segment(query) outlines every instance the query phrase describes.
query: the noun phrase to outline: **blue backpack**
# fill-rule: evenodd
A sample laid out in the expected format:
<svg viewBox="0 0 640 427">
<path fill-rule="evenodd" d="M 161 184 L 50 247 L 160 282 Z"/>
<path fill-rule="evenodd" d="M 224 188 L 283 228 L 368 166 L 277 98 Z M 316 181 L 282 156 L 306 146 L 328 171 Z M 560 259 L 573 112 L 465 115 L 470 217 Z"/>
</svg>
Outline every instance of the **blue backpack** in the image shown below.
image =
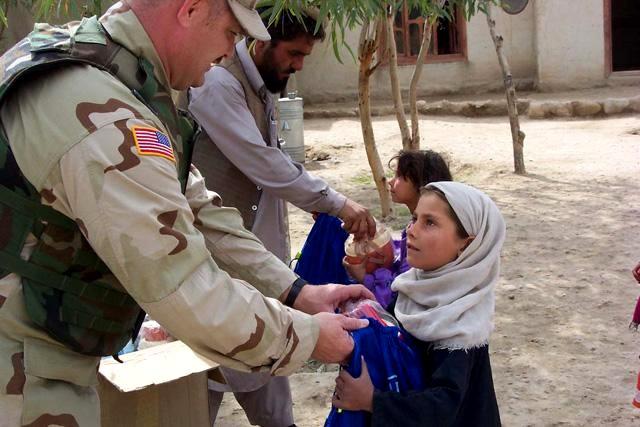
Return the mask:
<svg viewBox="0 0 640 427">
<path fill-rule="evenodd" d="M 308 282 L 314 284 L 324 284 L 329 283 L 348 284 L 352 283 L 346 271 L 342 265 L 342 260 L 345 255 L 344 244 L 349 234 L 343 229 L 341 221 L 337 218 L 324 213 L 319 214 L 306 240 L 294 270 L 298 275 Z"/>
<path fill-rule="evenodd" d="M 361 374 L 361 356 L 364 356 L 371 379 L 376 390 L 386 391 L 405 392 L 413 390 L 421 390 L 425 388 L 420 358 L 419 354 L 411 345 L 412 338 L 395 326 L 384 326 L 375 319 L 369 318 L 369 327 L 351 332 L 355 343 L 354 350 L 346 367 L 344 367 L 351 376 L 358 378 Z M 362 427 L 371 425 L 371 414 L 365 411 L 339 411 L 333 406 L 324 427 Z"/>
</svg>

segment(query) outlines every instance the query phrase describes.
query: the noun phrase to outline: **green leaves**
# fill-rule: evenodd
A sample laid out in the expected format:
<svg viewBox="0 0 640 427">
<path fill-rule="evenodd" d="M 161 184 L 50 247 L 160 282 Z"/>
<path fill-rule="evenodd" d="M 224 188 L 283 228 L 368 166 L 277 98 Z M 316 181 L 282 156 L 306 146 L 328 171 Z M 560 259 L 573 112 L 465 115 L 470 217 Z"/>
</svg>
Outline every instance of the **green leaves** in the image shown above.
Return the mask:
<svg viewBox="0 0 640 427">
<path fill-rule="evenodd" d="M 442 5 L 440 0 L 266 0 L 259 3 L 259 6 L 271 6 L 266 13 L 270 18 L 268 22 L 273 23 L 285 9 L 294 16 L 299 16 L 307 7 L 315 7 L 319 10 L 318 29 L 321 22 L 328 22 L 327 32 L 330 36 L 334 55 L 341 62 L 340 50 L 344 46 L 355 60 L 352 48 L 345 41 L 345 34 L 348 30 L 352 30 L 368 21 L 372 22 L 384 17 L 389 13 L 396 13 L 406 3 L 410 10 L 417 9 L 422 16 L 428 17 L 433 22 L 440 18 L 449 20 L 453 19 L 453 11 L 456 6 L 463 12 L 463 16 L 468 20 L 478 12 L 485 12 L 487 2 L 499 4 L 500 0 L 448 0 Z"/>
<path fill-rule="evenodd" d="M 102 11 L 102 0 L 90 0 L 86 1 L 76 0 L 0 0 L 0 21 L 2 27 L 6 27 L 10 18 L 8 14 L 9 7 L 15 7 L 20 5 L 32 12 L 37 20 L 46 19 L 53 17 L 66 17 L 70 19 L 77 19 L 83 16 L 101 15 Z"/>
</svg>

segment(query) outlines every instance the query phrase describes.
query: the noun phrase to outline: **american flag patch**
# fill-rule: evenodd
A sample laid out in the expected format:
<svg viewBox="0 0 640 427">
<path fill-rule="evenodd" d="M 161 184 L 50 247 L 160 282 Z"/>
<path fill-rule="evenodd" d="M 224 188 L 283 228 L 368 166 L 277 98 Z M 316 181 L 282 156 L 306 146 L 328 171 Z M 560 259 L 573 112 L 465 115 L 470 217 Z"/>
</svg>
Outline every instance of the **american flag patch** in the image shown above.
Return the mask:
<svg viewBox="0 0 640 427">
<path fill-rule="evenodd" d="M 156 129 L 152 128 L 134 126 L 132 129 L 137 150 L 139 155 L 157 156 L 166 158 L 174 162 L 176 161 L 170 139 L 168 136 Z"/>
</svg>

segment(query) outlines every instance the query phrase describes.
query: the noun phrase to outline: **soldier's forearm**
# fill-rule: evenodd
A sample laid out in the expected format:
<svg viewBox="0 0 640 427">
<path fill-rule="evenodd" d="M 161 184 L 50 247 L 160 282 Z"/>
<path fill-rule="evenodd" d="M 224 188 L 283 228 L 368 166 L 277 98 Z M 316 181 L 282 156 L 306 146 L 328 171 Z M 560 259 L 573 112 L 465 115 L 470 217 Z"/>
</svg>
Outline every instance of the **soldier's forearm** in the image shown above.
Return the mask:
<svg viewBox="0 0 640 427">
<path fill-rule="evenodd" d="M 236 208 L 221 207 L 221 201 L 215 193 L 207 190 L 203 179 L 197 168 L 192 168 L 187 189 L 186 196 L 194 215 L 194 225 L 201 231 L 205 238 L 207 247 L 218 265 L 233 277 L 245 280 L 269 297 L 278 298 L 290 287 L 297 277 L 285 264 L 267 250 L 255 235 L 244 228 L 242 218 Z"/>
<path fill-rule="evenodd" d="M 259 243 L 229 235 L 220 236 L 218 232 L 207 231 L 203 232 L 207 240 L 207 245 L 215 261 L 226 271 L 234 277 L 247 281 L 265 295 L 270 297 L 279 299 L 281 303 L 285 301 L 287 291 L 297 278 L 296 274 L 285 264 L 274 255 L 269 252 Z"/>
<path fill-rule="evenodd" d="M 275 375 L 288 375 L 300 367 L 302 363 L 310 357 L 318 338 L 319 330 L 315 320 L 310 316 L 297 311 L 288 309 L 274 299 L 266 298 L 255 289 L 243 282 L 232 280 L 210 260 L 200 266 L 175 292 L 158 302 L 142 304 L 145 310 L 175 336 L 199 353 L 226 366 L 243 370 L 256 369 L 268 371 Z"/>
</svg>

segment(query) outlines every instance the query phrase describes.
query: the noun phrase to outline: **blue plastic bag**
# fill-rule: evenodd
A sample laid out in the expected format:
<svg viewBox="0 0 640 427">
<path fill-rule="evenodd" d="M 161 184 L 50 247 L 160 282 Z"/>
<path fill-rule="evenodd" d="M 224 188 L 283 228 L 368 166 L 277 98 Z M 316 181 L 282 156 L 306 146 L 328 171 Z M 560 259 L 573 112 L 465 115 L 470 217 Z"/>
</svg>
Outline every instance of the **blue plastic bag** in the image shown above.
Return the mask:
<svg viewBox="0 0 640 427">
<path fill-rule="evenodd" d="M 374 319 L 369 318 L 369 327 L 351 332 L 355 343 L 354 350 L 345 369 L 354 377 L 359 377 L 361 373 L 361 356 L 364 356 L 373 385 L 377 390 L 401 392 L 424 389 L 424 382 L 421 363 L 419 354 L 411 345 L 413 338 L 403 334 L 397 326 L 385 326 Z M 362 427 L 371 425 L 371 414 L 365 411 L 339 411 L 333 407 L 325 423 L 325 427 Z"/>
<path fill-rule="evenodd" d="M 303 246 L 300 257 L 294 269 L 296 273 L 306 281 L 312 284 L 324 284 L 329 283 L 348 284 L 352 283 L 341 262 L 345 256 L 344 245 L 349 234 L 343 229 L 341 221 L 337 218 L 324 213 L 319 214 Z"/>
</svg>

